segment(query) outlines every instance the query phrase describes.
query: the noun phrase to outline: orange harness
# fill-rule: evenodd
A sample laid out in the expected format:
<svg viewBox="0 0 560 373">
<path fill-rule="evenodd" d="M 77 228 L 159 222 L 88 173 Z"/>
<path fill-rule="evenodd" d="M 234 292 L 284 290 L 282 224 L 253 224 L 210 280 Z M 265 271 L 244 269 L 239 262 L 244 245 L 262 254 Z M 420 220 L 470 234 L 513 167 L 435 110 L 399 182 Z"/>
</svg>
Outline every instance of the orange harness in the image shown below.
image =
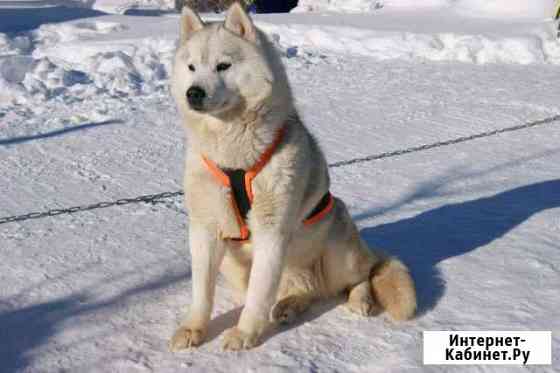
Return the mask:
<svg viewBox="0 0 560 373">
<path fill-rule="evenodd" d="M 252 184 L 253 180 L 265 166 L 271 158 L 275 151 L 282 141 L 285 133 L 285 127 L 281 127 L 274 141 L 253 166 L 247 171 L 240 169 L 229 169 L 223 170 L 217 166 L 214 162 L 202 155 L 202 160 L 208 169 L 220 184 L 230 189 L 231 203 L 238 224 L 240 228 L 240 233 L 239 238 L 233 238 L 233 240 L 240 241 L 245 241 L 249 240 L 250 234 L 246 219 L 254 199 Z M 334 205 L 334 200 L 330 192 L 327 192 L 303 222 L 304 225 L 311 225 L 319 221 L 331 211 Z"/>
</svg>

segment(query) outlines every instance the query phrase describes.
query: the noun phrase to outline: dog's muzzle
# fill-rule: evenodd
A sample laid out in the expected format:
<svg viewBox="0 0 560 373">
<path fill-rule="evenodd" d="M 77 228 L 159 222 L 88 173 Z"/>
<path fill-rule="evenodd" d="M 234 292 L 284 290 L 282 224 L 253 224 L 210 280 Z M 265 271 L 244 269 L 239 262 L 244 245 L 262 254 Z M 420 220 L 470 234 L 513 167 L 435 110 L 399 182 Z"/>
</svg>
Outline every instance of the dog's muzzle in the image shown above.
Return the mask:
<svg viewBox="0 0 560 373">
<path fill-rule="evenodd" d="M 187 100 L 192 109 L 197 110 L 202 110 L 204 106 L 204 100 L 206 97 L 206 92 L 201 87 L 197 86 L 192 86 L 187 90 L 186 94 Z"/>
</svg>

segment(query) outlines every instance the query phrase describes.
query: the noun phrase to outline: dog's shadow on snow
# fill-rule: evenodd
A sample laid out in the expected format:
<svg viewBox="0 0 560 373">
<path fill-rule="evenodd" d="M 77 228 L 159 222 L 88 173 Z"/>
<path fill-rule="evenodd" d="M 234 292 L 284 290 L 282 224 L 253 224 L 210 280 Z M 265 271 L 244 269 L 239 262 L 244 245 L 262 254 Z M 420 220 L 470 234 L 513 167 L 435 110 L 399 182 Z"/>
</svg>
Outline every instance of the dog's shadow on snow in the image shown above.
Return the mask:
<svg viewBox="0 0 560 373">
<path fill-rule="evenodd" d="M 10 309 L 10 299 L 0 299 L 0 372 L 9 373 L 23 371 L 31 364 L 39 348 L 44 345 L 63 328 L 65 323 L 74 321 L 85 315 L 124 305 L 130 305 L 139 297 L 160 291 L 177 283 L 189 279 L 191 272 L 181 272 L 177 273 L 165 273 L 150 280 L 125 289 L 110 297 L 95 301 L 86 291 L 38 303 L 32 304 L 15 309 Z M 19 297 L 28 292 L 37 291 L 38 287 L 31 287 L 15 297 Z M 108 282 L 116 281 L 120 278 L 108 279 Z"/>
<path fill-rule="evenodd" d="M 334 298 L 313 303 L 309 310 L 300 316 L 293 322 L 289 324 L 281 324 L 267 332 L 261 342 L 261 344 L 266 343 L 267 340 L 277 335 L 298 327 L 306 323 L 314 320 L 327 313 L 345 302 L 343 295 Z M 240 316 L 244 306 L 238 306 L 212 319 L 209 325 L 207 338 L 205 344 L 219 338 L 224 331 L 237 325 Z"/>
<path fill-rule="evenodd" d="M 418 316 L 424 314 L 435 306 L 444 293 L 445 284 L 436 265 L 444 260 L 469 253 L 501 237 L 536 213 L 552 208 L 560 208 L 560 179 L 535 183 L 505 191 L 491 196 L 463 202 L 449 204 L 423 212 L 413 217 L 386 224 L 361 229 L 361 235 L 372 248 L 379 248 L 388 254 L 399 258 L 409 267 L 416 284 L 418 303 Z M 328 300 L 314 303 L 310 310 L 296 319 L 294 323 L 280 326 L 266 335 L 263 342 L 274 336 L 285 332 L 311 321 L 332 310 L 345 302 L 344 295 Z M 209 328 L 207 342 L 214 340 L 225 330 L 236 325 L 243 307 L 237 307 L 212 319 Z M 357 220 L 381 214 L 386 210 L 373 209 L 357 216 Z M 418 190 L 402 203 L 409 202 L 424 195 L 424 191 Z"/>
<path fill-rule="evenodd" d="M 401 259 L 410 269 L 417 287 L 418 309 L 420 315 L 433 308 L 444 294 L 445 284 L 436 265 L 444 260 L 469 253 L 499 238 L 537 213 L 547 209 L 560 207 L 560 179 L 535 183 L 505 191 L 491 196 L 463 202 L 449 204 L 423 212 L 413 217 L 390 223 L 365 228 L 361 230 L 361 235 L 371 247 L 378 248 Z M 372 210 L 368 214 L 377 215 L 376 211 Z M 495 255 L 507 255 L 507 253 L 495 253 Z M 477 276 L 473 273 L 473 280 Z M 367 217 L 368 213 L 362 216 Z"/>
</svg>

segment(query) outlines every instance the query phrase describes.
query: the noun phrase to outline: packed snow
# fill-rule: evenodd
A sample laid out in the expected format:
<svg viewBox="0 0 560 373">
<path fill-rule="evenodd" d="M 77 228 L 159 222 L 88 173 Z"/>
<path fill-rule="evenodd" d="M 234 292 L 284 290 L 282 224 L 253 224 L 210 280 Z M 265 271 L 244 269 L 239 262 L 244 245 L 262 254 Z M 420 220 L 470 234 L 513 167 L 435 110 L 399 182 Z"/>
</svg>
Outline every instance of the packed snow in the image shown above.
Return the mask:
<svg viewBox="0 0 560 373">
<path fill-rule="evenodd" d="M 6 8 L 17 9 L 35 9 L 40 8 L 39 12 L 42 11 L 47 11 L 54 6 L 67 8 L 90 9 L 96 10 L 108 13 L 119 14 L 125 14 L 128 12 L 138 10 L 149 10 L 168 11 L 175 8 L 174 0 L 0 0 L 0 9 Z"/>
<path fill-rule="evenodd" d="M 109 13 L 124 14 L 128 11 L 135 9 L 169 10 L 174 8 L 174 0 L 89 0 L 88 2 L 92 8 Z"/>
<path fill-rule="evenodd" d="M 357 13 L 379 11 L 383 9 L 396 9 L 415 10 L 427 8 L 446 8 L 467 14 L 472 16 L 483 17 L 501 17 L 534 18 L 547 19 L 553 17 L 553 12 L 557 5 L 554 0 L 300 0 L 297 7 L 292 11 L 297 12 L 316 12 L 333 11 L 338 12 L 343 11 Z"/>
<path fill-rule="evenodd" d="M 556 34 L 556 23 L 552 21 L 522 20 L 494 20 L 466 17 L 446 9 L 428 11 L 384 11 L 369 15 L 327 15 L 311 18 L 303 14 L 257 16 L 257 24 L 275 40 L 282 53 L 289 57 L 299 56 L 289 63 L 298 63 L 341 54 L 362 55 L 378 60 L 399 59 L 418 61 L 455 61 L 480 64 L 495 63 L 522 64 L 560 64 L 560 47 Z M 164 89 L 169 72 L 176 41 L 177 15 L 158 17 L 142 17 L 140 24 L 135 17 L 113 16 L 89 18 L 54 24 L 46 24 L 27 32 L 0 34 L 0 106 L 11 102 L 22 103 L 30 100 L 60 96 L 71 100 L 92 94 L 127 95 L 142 94 Z"/>
<path fill-rule="evenodd" d="M 456 0 L 453 4 L 458 10 L 474 16 L 514 17 L 519 18 L 529 18 L 548 19 L 554 17 L 554 11 L 558 5 L 556 0 Z"/>
<path fill-rule="evenodd" d="M 422 330 L 552 330 L 553 365 L 525 367 L 529 372 L 554 372 L 560 369 L 560 328 L 558 287 L 560 283 L 560 122 L 410 155 L 332 169 L 332 192 L 346 201 L 366 241 L 404 259 L 417 282 L 420 313 L 416 319 L 397 325 L 384 316 L 368 319 L 346 313 L 338 300 L 317 304 L 300 322 L 271 334 L 256 350 L 240 353 L 222 353 L 218 335 L 235 323 L 241 309 L 224 283 L 220 284 L 208 343 L 195 350 L 171 354 L 166 344 L 190 302 L 190 258 L 186 240 L 187 220 L 180 198 L 0 225 L 0 372 L 295 372 L 364 372 L 449 371 L 422 365 Z M 330 163 L 534 121 L 560 114 L 560 43 L 555 37 L 556 23 L 539 10 L 551 2 L 508 1 L 510 15 L 492 13 L 502 1 L 475 1 L 348 1 L 354 8 L 339 8 L 343 1 L 316 2 L 337 5 L 314 12 L 256 16 L 257 25 L 268 33 L 282 53 L 302 116 L 324 149 Z M 178 14 L 162 12 L 155 16 L 85 13 L 77 7 L 73 16 L 52 24 L 35 17 L 32 26 L 0 34 L 0 217 L 176 190 L 182 187 L 184 136 L 168 87 L 171 61 L 177 41 Z M 453 371 L 510 372 L 512 367 L 464 366 Z"/>
</svg>

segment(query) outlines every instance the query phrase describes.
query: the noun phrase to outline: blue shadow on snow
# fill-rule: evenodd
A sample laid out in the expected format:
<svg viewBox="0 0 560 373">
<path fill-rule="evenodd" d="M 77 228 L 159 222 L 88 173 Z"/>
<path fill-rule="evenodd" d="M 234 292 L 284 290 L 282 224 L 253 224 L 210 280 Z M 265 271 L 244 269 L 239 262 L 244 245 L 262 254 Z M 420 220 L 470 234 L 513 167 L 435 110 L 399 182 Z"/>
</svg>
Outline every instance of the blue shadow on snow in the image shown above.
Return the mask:
<svg viewBox="0 0 560 373">
<path fill-rule="evenodd" d="M 467 254 L 503 236 L 535 214 L 548 209 L 560 207 L 560 179 L 532 184 L 501 192 L 492 196 L 459 203 L 453 203 L 424 212 L 413 217 L 394 222 L 361 229 L 361 235 L 371 247 L 378 247 L 399 258 L 409 267 L 416 283 L 420 315 L 434 307 L 445 292 L 445 285 L 437 268 L 438 263 L 450 258 Z M 503 253 L 495 253 L 495 255 L 506 255 Z"/>
<path fill-rule="evenodd" d="M 74 7 L 72 8 L 63 6 L 16 8 L 18 1 L 14 1 L 14 8 L 0 8 L 0 32 L 4 33 L 13 32 L 20 32 L 32 30 L 42 25 L 42 24 L 63 22 L 78 19 L 95 17 L 105 15 L 106 13 L 99 11 L 82 7 Z M 33 5 L 32 2 L 25 2 L 25 5 Z M 9 3 L 4 5 L 6 7 L 10 5 Z M 52 4 L 56 4 L 55 0 Z M 39 2 L 42 4 L 45 2 Z"/>
<path fill-rule="evenodd" d="M 47 138 L 54 137 L 65 134 L 71 132 L 87 129 L 100 126 L 112 124 L 117 124 L 124 123 L 120 120 L 109 120 L 101 122 L 96 122 L 84 124 L 72 127 L 63 128 L 49 132 L 33 135 L 16 137 L 3 139 L 0 138 L 0 145 L 13 145 L 27 142 L 35 140 Z"/>
<path fill-rule="evenodd" d="M 44 344 L 62 328 L 64 323 L 83 315 L 124 304 L 130 304 L 136 296 L 161 290 L 178 282 L 190 278 L 190 272 L 172 274 L 164 274 L 150 281 L 128 289 L 110 298 L 97 301 L 92 301 L 86 293 L 75 294 L 41 303 L 34 304 L 17 309 L 5 311 L 1 309 L 6 307 L 6 302 L 0 303 L 0 351 L 0 373 L 13 373 L 25 370 L 32 361 L 35 350 Z"/>
</svg>

